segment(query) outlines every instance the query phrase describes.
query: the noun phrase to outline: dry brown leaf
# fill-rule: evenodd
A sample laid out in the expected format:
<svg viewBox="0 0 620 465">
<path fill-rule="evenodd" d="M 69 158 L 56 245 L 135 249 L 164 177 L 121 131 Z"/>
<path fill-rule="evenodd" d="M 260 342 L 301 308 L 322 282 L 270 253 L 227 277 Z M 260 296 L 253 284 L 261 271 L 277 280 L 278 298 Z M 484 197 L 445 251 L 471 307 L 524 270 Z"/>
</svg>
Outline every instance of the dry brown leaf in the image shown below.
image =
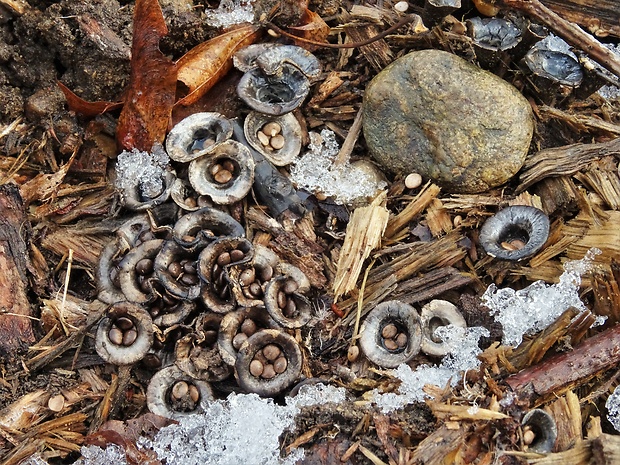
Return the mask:
<svg viewBox="0 0 620 465">
<path fill-rule="evenodd" d="M 317 42 L 326 42 L 330 31 L 330 27 L 325 22 L 318 14 L 306 8 L 299 25 L 290 27 L 288 29 L 290 33 L 303 39 L 307 39 Z M 300 41 L 295 44 L 311 51 L 315 50 L 320 47 Z"/>
<path fill-rule="evenodd" d="M 189 51 L 177 61 L 178 72 L 177 79 L 188 87 L 189 93 L 178 101 L 178 105 L 186 106 L 194 103 L 216 84 L 232 67 L 232 57 L 239 49 L 255 42 L 261 36 L 260 27 L 253 25 L 247 25 L 222 34 L 209 41 L 200 44 Z"/>
<path fill-rule="evenodd" d="M 57 84 L 65 96 L 70 110 L 87 117 L 93 117 L 122 107 L 123 102 L 114 102 L 102 101 L 90 102 L 85 100 L 78 96 L 72 91 L 59 81 L 57 81 Z"/>
<path fill-rule="evenodd" d="M 155 142 L 162 143 L 165 137 L 174 104 L 176 85 L 176 65 L 159 50 L 159 41 L 168 34 L 161 9 L 157 0 L 137 0 L 135 5 L 130 82 L 123 108 L 120 115 L 116 134 L 119 145 L 126 149 L 136 149 L 150 152 Z"/>
</svg>

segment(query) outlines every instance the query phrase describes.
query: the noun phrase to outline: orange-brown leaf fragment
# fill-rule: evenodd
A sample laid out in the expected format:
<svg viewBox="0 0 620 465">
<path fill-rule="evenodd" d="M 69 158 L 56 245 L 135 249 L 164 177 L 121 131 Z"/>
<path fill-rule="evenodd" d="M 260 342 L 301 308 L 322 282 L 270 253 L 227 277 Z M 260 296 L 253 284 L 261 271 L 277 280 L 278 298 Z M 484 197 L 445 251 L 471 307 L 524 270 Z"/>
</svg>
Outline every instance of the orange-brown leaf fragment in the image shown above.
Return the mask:
<svg viewBox="0 0 620 465">
<path fill-rule="evenodd" d="M 330 28 L 318 14 L 308 9 L 306 9 L 300 20 L 300 25 L 289 27 L 291 33 L 303 39 L 308 39 L 317 42 L 326 42 L 330 32 Z M 312 51 L 319 47 L 311 45 L 307 43 L 300 41 L 295 44 Z"/>
<path fill-rule="evenodd" d="M 57 81 L 57 84 L 65 96 L 70 110 L 87 117 L 94 117 L 100 114 L 122 107 L 123 103 L 121 102 L 114 102 L 102 101 L 90 102 L 85 100 L 78 96 L 72 91 L 59 81 Z"/>
<path fill-rule="evenodd" d="M 159 51 L 159 42 L 168 32 L 158 0 L 137 0 L 135 4 L 130 81 L 125 100 L 125 104 L 120 116 L 116 135 L 118 144 L 125 149 L 136 148 L 143 151 L 151 151 L 153 144 L 164 140 L 174 103 L 176 84 L 176 65 Z"/>
<path fill-rule="evenodd" d="M 189 93 L 176 103 L 185 106 L 193 104 L 207 92 L 224 76 L 232 69 L 232 56 L 240 49 L 255 42 L 261 36 L 260 27 L 253 25 L 246 25 L 218 36 L 193 48 L 177 61 L 178 71 L 177 79 L 188 87 Z"/>
</svg>

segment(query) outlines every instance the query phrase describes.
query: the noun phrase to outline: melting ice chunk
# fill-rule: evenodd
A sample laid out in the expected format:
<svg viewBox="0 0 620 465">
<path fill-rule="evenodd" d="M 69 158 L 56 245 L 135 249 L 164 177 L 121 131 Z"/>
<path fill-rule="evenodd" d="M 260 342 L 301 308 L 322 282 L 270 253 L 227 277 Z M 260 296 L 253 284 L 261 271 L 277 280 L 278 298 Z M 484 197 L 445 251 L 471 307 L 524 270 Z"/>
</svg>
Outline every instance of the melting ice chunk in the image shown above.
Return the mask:
<svg viewBox="0 0 620 465">
<path fill-rule="evenodd" d="M 481 363 L 476 357 L 481 351 L 478 345 L 478 340 L 482 337 L 489 337 L 488 329 L 481 327 L 474 327 L 462 328 L 449 325 L 437 328 L 435 334 L 445 341 L 450 348 L 450 352 L 444 358 L 439 366 L 422 365 L 413 370 L 407 364 L 401 364 L 395 371 L 395 376 L 402 381 L 397 393 L 389 393 L 381 394 L 375 391 L 373 400 L 380 409 L 387 413 L 403 407 L 408 404 L 422 401 L 427 396 L 423 389 L 427 384 L 443 387 L 449 382 L 454 386 L 460 378 L 460 372 L 477 368 Z"/>
<path fill-rule="evenodd" d="M 218 8 L 214 10 L 207 10 L 206 15 L 206 23 L 210 26 L 218 28 L 224 28 L 246 22 L 252 22 L 254 18 L 254 10 L 252 1 L 244 0 L 222 0 L 220 3 Z"/>
<path fill-rule="evenodd" d="M 618 432 L 620 432 L 620 386 L 617 386 L 614 391 L 608 398 L 606 404 L 607 414 L 607 418 L 609 421 Z"/>
<path fill-rule="evenodd" d="M 371 198 L 376 194 L 377 190 L 385 188 L 388 184 L 383 181 L 378 181 L 371 173 L 359 166 L 348 163 L 337 166 L 333 164 L 339 149 L 338 144 L 332 131 L 325 129 L 319 134 L 310 131 L 310 143 L 308 147 L 309 151 L 304 154 L 291 168 L 291 178 L 298 188 L 302 188 L 312 192 L 319 192 L 334 199 L 339 204 L 352 204 L 356 199 Z"/>
<path fill-rule="evenodd" d="M 163 180 L 165 171 L 169 162 L 168 156 L 163 149 L 154 148 L 153 153 L 142 152 L 134 148 L 132 151 L 124 151 L 117 156 L 116 171 L 116 186 L 126 198 L 130 196 L 129 192 L 134 192 L 137 188 L 143 199 L 152 199 L 157 197 L 162 191 L 164 187 Z"/>
<path fill-rule="evenodd" d="M 566 310 L 571 306 L 581 311 L 587 310 L 579 296 L 579 289 L 581 282 L 581 277 L 590 267 L 595 256 L 602 252 L 597 249 L 591 249 L 582 260 L 567 262 L 557 284 L 549 285 L 541 281 L 534 282 L 530 286 L 518 291 L 509 288 L 497 289 L 495 285 L 491 285 L 482 296 L 482 301 L 491 311 L 496 320 L 502 324 L 504 334 L 502 343 L 515 347 L 521 343 L 524 335 L 531 335 L 544 329 L 552 323 Z"/>
</svg>

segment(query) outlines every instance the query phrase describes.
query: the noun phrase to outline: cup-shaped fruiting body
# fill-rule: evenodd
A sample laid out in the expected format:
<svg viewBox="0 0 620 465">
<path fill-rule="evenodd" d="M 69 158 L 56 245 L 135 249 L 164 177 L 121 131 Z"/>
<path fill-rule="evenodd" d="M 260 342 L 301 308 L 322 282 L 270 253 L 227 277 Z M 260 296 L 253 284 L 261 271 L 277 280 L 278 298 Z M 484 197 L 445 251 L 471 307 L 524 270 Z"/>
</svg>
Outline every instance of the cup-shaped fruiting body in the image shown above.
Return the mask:
<svg viewBox="0 0 620 465">
<path fill-rule="evenodd" d="M 530 206 L 517 205 L 506 207 L 485 222 L 480 231 L 480 243 L 488 255 L 501 259 L 518 261 L 531 256 L 537 252 L 546 243 L 549 233 L 549 219 L 541 210 Z"/>
<path fill-rule="evenodd" d="M 306 297 L 299 293 L 299 285 L 297 281 L 290 276 L 279 276 L 272 279 L 266 287 L 264 300 L 266 308 L 272 318 L 279 324 L 284 327 L 293 329 L 300 328 L 307 324 L 312 317 L 312 311 L 310 303 Z"/>
<path fill-rule="evenodd" d="M 311 79 L 315 79 L 320 75 L 321 69 L 321 63 L 315 56 L 306 50 L 298 46 L 269 43 L 263 43 L 249 45 L 236 53 L 233 58 L 234 66 L 245 73 L 253 68 L 258 67 L 264 71 L 267 75 L 278 75 L 282 73 L 283 64 L 289 64 L 295 67 L 307 77 Z"/>
<path fill-rule="evenodd" d="M 241 77 L 237 87 L 238 96 L 251 108 L 262 113 L 272 115 L 281 115 L 291 112 L 300 106 L 309 93 L 310 85 L 308 78 L 296 67 L 286 63 L 282 65 L 281 72 L 277 75 L 269 75 L 260 68 L 256 67 L 249 70 Z"/>
<path fill-rule="evenodd" d="M 477 47 L 486 50 L 496 52 L 508 50 L 514 47 L 520 42 L 522 34 L 520 29 L 513 23 L 507 20 L 498 18 L 485 18 L 475 17 L 467 20 L 468 32 Z"/>
<path fill-rule="evenodd" d="M 160 370 L 152 377 L 147 389 L 147 404 L 150 411 L 155 414 L 178 421 L 190 414 L 201 413 L 205 411 L 208 403 L 214 400 L 212 389 L 207 382 L 195 379 L 186 374 L 175 366 L 170 366 Z"/>
<path fill-rule="evenodd" d="M 182 210 L 192 212 L 212 205 L 211 199 L 206 196 L 198 194 L 189 183 L 189 182 L 183 179 L 177 178 L 173 184 L 171 191 L 171 198 Z"/>
<path fill-rule="evenodd" d="M 246 340 L 260 330 L 265 329 L 275 329 L 279 326 L 269 315 L 264 307 L 246 307 L 226 314 L 223 318 L 220 325 L 218 336 L 218 345 L 222 359 L 231 366 L 235 366 L 238 351 Z"/>
<path fill-rule="evenodd" d="M 147 187 L 142 185 L 139 180 L 136 183 L 135 189 L 123 189 L 123 204 L 127 209 L 135 211 L 144 211 L 150 209 L 167 201 L 170 196 L 172 186 L 176 178 L 175 171 L 167 170 L 162 173 L 161 182 L 161 188 L 147 190 Z"/>
<path fill-rule="evenodd" d="M 578 87 L 583 80 L 583 72 L 578 60 L 574 53 L 570 50 L 570 46 L 564 41 L 558 37 L 550 35 L 539 42 L 528 52 L 524 58 L 524 62 L 533 74 L 547 80 L 547 83 L 555 83 L 570 87 Z"/>
<path fill-rule="evenodd" d="M 242 345 L 238 353 L 235 365 L 235 373 L 240 387 L 246 391 L 254 393 L 264 397 L 274 396 L 282 392 L 296 381 L 301 373 L 302 361 L 302 354 L 298 344 L 293 337 L 280 330 L 267 329 L 256 332 Z"/>
<path fill-rule="evenodd" d="M 443 326 L 451 325 L 462 328 L 466 328 L 466 321 L 458 310 L 456 306 L 447 301 L 441 300 L 434 300 L 423 306 L 420 317 L 421 319 L 422 335 L 421 350 L 428 355 L 439 356 L 444 356 L 451 350 L 445 342 L 435 335 L 435 331 L 438 327 Z"/>
<path fill-rule="evenodd" d="M 244 266 L 234 266 L 229 269 L 229 273 L 232 285 L 232 290 L 238 305 L 245 307 L 263 306 L 264 302 L 265 288 L 274 275 L 276 269 L 279 265 L 279 260 L 277 255 L 269 249 L 259 245 L 254 247 L 254 256 L 252 261 Z"/>
<path fill-rule="evenodd" d="M 119 302 L 112 305 L 107 311 L 105 316 L 100 322 L 96 333 L 95 348 L 100 357 L 109 363 L 117 365 L 125 365 L 132 364 L 142 359 L 149 350 L 153 342 L 153 323 L 149 314 L 140 306 L 127 302 Z"/>
<path fill-rule="evenodd" d="M 154 302 L 149 304 L 148 309 L 155 325 L 161 328 L 168 328 L 182 323 L 196 308 L 196 303 L 183 299 L 179 299 L 163 290 Z"/>
<path fill-rule="evenodd" d="M 197 270 L 197 265 L 196 260 L 198 252 L 194 249 L 188 250 L 176 242 L 171 240 L 164 243 L 155 259 L 154 268 L 157 277 L 162 285 L 173 295 L 186 300 L 193 300 L 199 298 L 201 287 L 201 282 Z"/>
<path fill-rule="evenodd" d="M 235 238 L 225 237 L 213 242 L 203 249 L 198 258 L 198 273 L 203 282 L 201 293 L 201 299 L 208 309 L 216 313 L 227 313 L 233 310 L 236 305 L 229 277 L 228 270 L 231 266 L 245 264 L 252 260 L 254 253 L 252 245 L 247 239 L 239 237 Z"/>
<path fill-rule="evenodd" d="M 277 166 L 285 166 L 295 161 L 301 150 L 302 130 L 300 124 L 292 113 L 288 113 L 280 116 L 271 116 L 256 112 L 250 112 L 246 118 L 244 124 L 244 130 L 245 136 L 249 144 L 272 163 Z"/>
<path fill-rule="evenodd" d="M 557 427 L 554 418 L 548 413 L 541 409 L 533 409 L 524 416 L 522 421 L 523 439 L 528 451 L 540 453 L 549 453 L 553 450 L 557 437 Z"/>
<path fill-rule="evenodd" d="M 221 381 L 229 377 L 232 373 L 232 367 L 222 360 L 218 345 L 218 334 L 222 318 L 221 314 L 205 313 L 196 320 L 195 330 L 177 341 L 175 349 L 175 363 L 181 370 L 194 378 L 209 381 Z"/>
<path fill-rule="evenodd" d="M 153 290 L 153 282 L 156 278 L 154 274 L 154 264 L 155 258 L 161 249 L 164 241 L 160 239 L 155 239 L 146 241 L 135 247 L 124 257 L 119 266 L 119 276 L 120 286 L 127 300 L 138 303 L 145 303 L 153 300 L 155 297 Z"/>
<path fill-rule="evenodd" d="M 166 141 L 166 150 L 170 158 L 175 161 L 182 162 L 189 162 L 214 150 L 217 146 L 230 138 L 232 134 L 232 125 L 230 121 L 221 114 L 213 112 L 203 112 L 193 114 L 182 120 L 174 126 L 168 135 Z"/>
<path fill-rule="evenodd" d="M 211 207 L 206 207 L 186 214 L 177 220 L 172 231 L 173 239 L 181 245 L 187 248 L 194 247 L 201 248 L 221 236 L 240 237 L 245 235 L 245 231 L 243 226 L 226 213 Z"/>
<path fill-rule="evenodd" d="M 422 333 L 419 316 L 414 307 L 399 301 L 386 301 L 376 306 L 368 315 L 361 328 L 359 344 L 366 357 L 372 362 L 382 367 L 393 368 L 409 361 L 419 353 L 421 345 Z"/>
<path fill-rule="evenodd" d="M 120 287 L 119 271 L 119 266 L 120 262 L 129 249 L 123 250 L 123 241 L 117 237 L 112 240 L 105 246 L 100 255 L 97 270 L 97 278 L 98 298 L 105 303 L 110 304 L 121 301 L 126 299 Z"/>
<path fill-rule="evenodd" d="M 254 160 L 247 147 L 235 141 L 230 140 L 219 145 L 210 153 L 194 160 L 190 164 L 188 170 L 189 182 L 198 194 L 209 196 L 215 203 L 226 205 L 236 202 L 244 198 L 251 188 L 254 180 Z"/>
</svg>

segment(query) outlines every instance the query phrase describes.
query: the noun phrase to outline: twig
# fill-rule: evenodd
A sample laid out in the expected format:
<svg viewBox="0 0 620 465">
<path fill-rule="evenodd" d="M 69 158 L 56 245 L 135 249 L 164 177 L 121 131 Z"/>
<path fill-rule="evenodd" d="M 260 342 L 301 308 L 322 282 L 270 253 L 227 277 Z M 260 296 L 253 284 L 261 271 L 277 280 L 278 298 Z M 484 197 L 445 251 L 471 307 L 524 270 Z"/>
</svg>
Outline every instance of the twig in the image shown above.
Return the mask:
<svg viewBox="0 0 620 465">
<path fill-rule="evenodd" d="M 356 142 L 359 136 L 363 120 L 362 115 L 362 108 L 360 108 L 344 141 L 333 163 L 335 167 L 342 166 L 348 162 Z"/>
</svg>

